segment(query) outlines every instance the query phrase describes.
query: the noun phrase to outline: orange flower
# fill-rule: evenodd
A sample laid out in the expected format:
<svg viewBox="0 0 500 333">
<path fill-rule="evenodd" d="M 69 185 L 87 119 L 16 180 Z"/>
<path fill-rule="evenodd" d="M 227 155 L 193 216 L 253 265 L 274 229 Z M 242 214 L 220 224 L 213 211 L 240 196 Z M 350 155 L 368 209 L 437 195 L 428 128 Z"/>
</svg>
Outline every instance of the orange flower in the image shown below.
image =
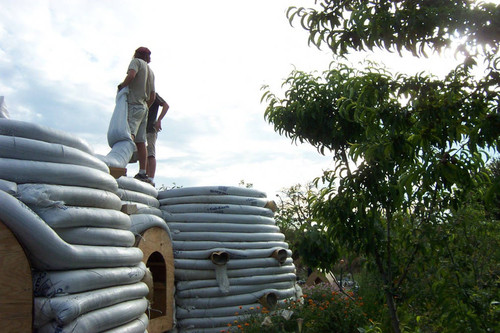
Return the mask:
<svg viewBox="0 0 500 333">
<path fill-rule="evenodd" d="M 234 315 L 237 316 L 240 314 L 237 312 L 236 311 Z"/>
<path fill-rule="evenodd" d="M 246 322 L 246 323 L 243 324 L 246 326 L 250 326 L 250 324 Z"/>
<path fill-rule="evenodd" d="M 242 309 L 242 306 L 239 306 L 239 309 Z"/>
<path fill-rule="evenodd" d="M 227 326 L 230 327 L 233 325 L 230 323 L 228 323 Z"/>
</svg>

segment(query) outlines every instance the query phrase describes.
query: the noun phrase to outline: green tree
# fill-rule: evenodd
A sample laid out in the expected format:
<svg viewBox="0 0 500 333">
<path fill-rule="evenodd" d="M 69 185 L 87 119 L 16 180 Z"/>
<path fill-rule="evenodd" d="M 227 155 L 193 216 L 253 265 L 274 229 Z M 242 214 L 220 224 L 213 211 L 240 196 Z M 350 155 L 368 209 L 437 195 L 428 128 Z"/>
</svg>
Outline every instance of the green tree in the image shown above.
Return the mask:
<svg viewBox="0 0 500 333">
<path fill-rule="evenodd" d="M 491 161 L 488 166 L 489 168 L 489 174 L 492 180 L 492 184 L 486 193 L 487 213 L 489 215 L 496 220 L 500 220 L 500 156 Z"/>
<path fill-rule="evenodd" d="M 363 1 L 350 0 L 336 1 L 319 1 L 320 9 L 289 8 L 288 15 L 290 21 L 298 20 L 310 34 L 309 41 L 319 47 L 325 44 L 338 56 L 347 56 L 350 52 L 379 49 L 402 54 L 405 50 L 416 56 L 426 56 L 426 52 L 449 48 L 458 39 L 457 52 L 464 55 L 464 61 L 442 79 L 423 73 L 413 75 L 393 74 L 376 64 L 367 63 L 365 68 L 356 69 L 337 61 L 320 76 L 295 70 L 284 83 L 286 97 L 280 98 L 267 89 L 262 97 L 269 104 L 264 115 L 277 132 L 295 141 L 310 142 L 320 153 L 331 152 L 338 163 L 335 169 L 325 173 L 318 181 L 327 185 L 315 201 L 314 212 L 322 233 L 328 237 L 330 246 L 345 247 L 351 252 L 370 259 L 380 276 L 393 331 L 401 332 L 401 324 L 398 309 L 407 281 L 421 272 L 416 264 L 421 258 L 429 258 L 444 251 L 450 240 L 442 234 L 458 235 L 459 231 L 453 224 L 453 215 L 467 205 L 471 192 L 491 189 L 492 184 L 484 162 L 500 148 L 499 58 L 498 45 L 500 34 L 500 6 L 469 1 L 427 0 Z M 476 310 L 470 307 L 470 301 L 452 309 L 457 316 Z M 483 316 L 476 321 L 478 327 L 487 330 L 490 322 Z M 484 76 L 473 75 L 479 64 L 484 64 Z M 446 272 L 457 272 L 461 268 L 455 263 L 447 268 Z"/>
<path fill-rule="evenodd" d="M 279 199 L 277 204 L 278 210 L 275 219 L 277 224 L 285 234 L 289 230 L 293 233 L 302 230 L 304 226 L 309 225 L 313 218 L 312 213 L 311 198 L 317 194 L 317 189 L 311 182 L 304 185 L 298 183 L 287 188 L 284 188 L 275 196 Z"/>
<path fill-rule="evenodd" d="M 319 193 L 318 188 L 311 182 L 304 185 L 298 184 L 282 189 L 281 194 L 277 194 L 278 201 L 277 205 L 278 209 L 275 215 L 276 224 L 277 224 L 289 243 L 295 260 L 300 258 L 299 277 L 305 279 L 307 278 L 307 266 L 313 269 L 320 267 L 326 270 L 331 271 L 338 256 L 337 248 L 329 246 L 331 242 L 322 230 L 322 225 L 314 221 L 312 210 L 313 201 Z M 325 265 L 325 261 L 331 264 L 329 266 Z"/>
<path fill-rule="evenodd" d="M 280 194 L 276 194 L 277 199 L 277 210 L 274 218 L 281 231 L 286 236 L 287 242 L 291 243 L 291 249 L 296 252 L 298 243 L 304 232 L 307 232 L 308 227 L 313 224 L 312 207 L 312 200 L 316 195 L 318 191 L 311 182 L 304 185 L 300 184 L 296 184 L 281 190 Z"/>
</svg>

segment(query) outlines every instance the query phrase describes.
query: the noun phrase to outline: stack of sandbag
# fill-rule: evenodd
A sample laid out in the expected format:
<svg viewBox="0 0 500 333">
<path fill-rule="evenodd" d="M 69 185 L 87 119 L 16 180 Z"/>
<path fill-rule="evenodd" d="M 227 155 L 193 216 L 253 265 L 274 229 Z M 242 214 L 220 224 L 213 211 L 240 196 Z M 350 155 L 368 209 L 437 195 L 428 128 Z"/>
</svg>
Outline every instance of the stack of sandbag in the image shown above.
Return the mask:
<svg viewBox="0 0 500 333">
<path fill-rule="evenodd" d="M 142 251 L 134 246 L 134 239 L 129 216 L 121 212 L 121 201 L 117 194 L 118 186 L 105 164 L 93 156 L 91 147 L 85 142 L 71 135 L 42 126 L 8 119 L 0 119 L 0 220 L 9 227 L 26 251 L 33 273 L 34 290 L 33 325 L 38 332 L 145 332 L 148 324 L 148 318 L 145 314 L 149 304 L 145 297 L 148 293 L 148 286 L 141 282 L 145 271 Z"/>
<path fill-rule="evenodd" d="M 150 301 L 150 309 L 151 313 L 150 320 L 151 327 L 156 330 L 162 330 L 170 329 L 175 323 L 174 309 L 176 304 L 173 297 L 174 279 L 174 260 L 172 251 L 170 231 L 162 216 L 162 212 L 159 208 L 160 204 L 157 198 L 158 192 L 152 185 L 134 178 L 123 176 L 117 179 L 119 188 L 117 193 L 121 200 L 123 211 L 130 215 L 131 225 L 130 230 L 135 236 L 135 245 L 143 250 L 144 254 L 143 261 L 147 263 L 145 278 L 150 290 L 148 297 Z"/>
<path fill-rule="evenodd" d="M 163 216 L 169 227 L 173 241 L 176 288 L 176 314 L 178 329 L 182 332 L 219 332 L 227 328 L 227 324 L 239 320 L 264 307 L 271 308 L 279 301 L 298 296 L 300 289 L 296 284 L 295 268 L 284 236 L 276 225 L 274 218 L 274 202 L 267 200 L 265 193 L 253 189 L 234 187 L 209 186 L 174 189 L 159 192 L 160 209 L 164 212 Z"/>
<path fill-rule="evenodd" d="M 158 196 L 158 192 L 154 187 L 149 184 L 131 177 L 123 176 L 117 179 L 118 187 L 118 191 L 117 193 L 121 200 L 122 206 L 127 208 L 128 214 L 130 214 L 131 224 L 130 230 L 137 236 L 144 232 L 146 230 L 153 227 L 159 227 L 169 232 L 167 225 L 163 219 L 162 212 L 159 208 L 160 204 L 157 198 Z"/>
</svg>

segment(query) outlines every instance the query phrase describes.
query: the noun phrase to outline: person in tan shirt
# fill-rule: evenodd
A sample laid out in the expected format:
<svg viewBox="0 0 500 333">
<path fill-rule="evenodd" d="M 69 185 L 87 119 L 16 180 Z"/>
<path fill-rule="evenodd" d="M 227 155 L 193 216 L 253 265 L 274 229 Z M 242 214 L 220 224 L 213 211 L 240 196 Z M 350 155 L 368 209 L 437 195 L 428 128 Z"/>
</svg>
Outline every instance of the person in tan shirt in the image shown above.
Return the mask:
<svg viewBox="0 0 500 333">
<path fill-rule="evenodd" d="M 146 161 L 147 157 L 146 146 L 146 128 L 148 111 L 149 107 L 155 100 L 154 74 L 148 65 L 151 60 L 151 51 L 145 47 L 140 47 L 135 50 L 134 56 L 130 63 L 127 71 L 127 75 L 122 83 L 118 85 L 118 91 L 129 86 L 129 91 L 127 100 L 128 106 L 128 122 L 132 136 L 132 140 L 136 143 L 139 165 L 139 172 L 134 178 L 151 183 L 146 173 Z"/>
</svg>

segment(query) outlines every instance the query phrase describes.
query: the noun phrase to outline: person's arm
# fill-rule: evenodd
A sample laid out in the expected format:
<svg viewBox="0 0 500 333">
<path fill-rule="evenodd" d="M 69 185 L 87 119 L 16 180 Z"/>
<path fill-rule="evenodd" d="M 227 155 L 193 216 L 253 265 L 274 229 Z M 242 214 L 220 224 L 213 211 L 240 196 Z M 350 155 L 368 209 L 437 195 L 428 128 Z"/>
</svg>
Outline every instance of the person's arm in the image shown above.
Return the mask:
<svg viewBox="0 0 500 333">
<path fill-rule="evenodd" d="M 161 124 L 161 120 L 163 119 L 167 112 L 169 108 L 169 107 L 168 103 L 164 101 L 162 105 L 162 110 L 154 126 L 155 126 L 156 131 L 158 132 L 162 130 Z"/>
<path fill-rule="evenodd" d="M 135 77 L 136 75 L 136 71 L 132 69 L 129 69 L 126 77 L 122 83 L 118 85 L 118 91 L 119 91 L 130 84 Z"/>
</svg>

